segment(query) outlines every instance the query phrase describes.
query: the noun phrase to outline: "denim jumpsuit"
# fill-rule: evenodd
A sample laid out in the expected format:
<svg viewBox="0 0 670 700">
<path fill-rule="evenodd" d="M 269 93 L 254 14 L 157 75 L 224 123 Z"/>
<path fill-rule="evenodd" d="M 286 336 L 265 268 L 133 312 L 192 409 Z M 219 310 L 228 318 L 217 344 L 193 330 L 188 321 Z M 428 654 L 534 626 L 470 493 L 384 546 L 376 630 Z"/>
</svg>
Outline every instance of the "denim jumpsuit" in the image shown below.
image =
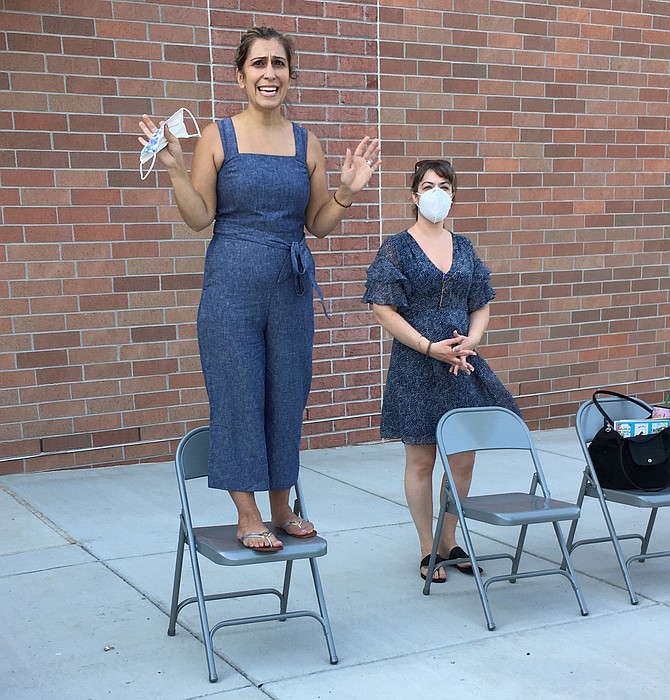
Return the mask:
<svg viewBox="0 0 670 700">
<path fill-rule="evenodd" d="M 313 259 L 304 239 L 305 211 L 310 195 L 310 181 L 306 162 L 307 130 L 294 124 L 295 156 L 280 156 L 239 152 L 233 122 L 229 117 L 218 122 L 225 156 L 217 178 L 217 209 L 213 236 L 206 254 L 202 295 L 198 313 L 198 338 L 203 372 L 210 405 L 210 428 L 209 487 L 232 491 L 288 490 L 297 481 L 302 419 L 310 387 L 312 370 L 313 321 L 312 288 L 315 284 Z"/>
</svg>

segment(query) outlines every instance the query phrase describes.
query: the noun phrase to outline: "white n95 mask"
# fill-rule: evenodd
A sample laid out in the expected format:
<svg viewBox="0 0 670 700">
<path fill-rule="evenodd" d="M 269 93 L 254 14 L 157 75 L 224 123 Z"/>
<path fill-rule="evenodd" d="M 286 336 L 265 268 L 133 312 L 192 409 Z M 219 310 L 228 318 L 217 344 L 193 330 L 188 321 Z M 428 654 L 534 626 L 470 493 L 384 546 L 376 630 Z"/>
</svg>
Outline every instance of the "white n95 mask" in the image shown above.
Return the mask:
<svg viewBox="0 0 670 700">
<path fill-rule="evenodd" d="M 181 108 L 167 119 L 153 134 L 140 153 L 140 170 L 141 180 L 145 179 L 151 172 L 155 164 L 156 154 L 168 145 L 167 139 L 164 133 L 164 126 L 167 125 L 171 133 L 178 138 L 188 138 L 200 136 L 200 130 L 196 121 L 192 113 L 187 108 Z M 195 127 L 195 133 L 188 133 L 184 120 L 185 113 L 189 115 Z M 151 159 L 148 170 L 143 171 L 142 165 Z"/>
<path fill-rule="evenodd" d="M 452 203 L 452 196 L 439 187 L 435 187 L 419 196 L 418 209 L 425 218 L 434 223 L 442 221 L 448 216 Z"/>
</svg>

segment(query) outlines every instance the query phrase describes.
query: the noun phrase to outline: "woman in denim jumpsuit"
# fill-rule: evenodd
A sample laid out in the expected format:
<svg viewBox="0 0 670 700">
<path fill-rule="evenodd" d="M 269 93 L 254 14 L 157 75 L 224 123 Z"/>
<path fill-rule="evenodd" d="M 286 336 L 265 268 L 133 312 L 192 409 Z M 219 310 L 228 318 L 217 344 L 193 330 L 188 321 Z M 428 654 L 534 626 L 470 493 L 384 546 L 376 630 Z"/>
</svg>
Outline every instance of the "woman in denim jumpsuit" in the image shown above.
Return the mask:
<svg viewBox="0 0 670 700">
<path fill-rule="evenodd" d="M 310 386 L 313 330 L 312 288 L 317 289 L 313 259 L 305 241 L 305 230 L 321 239 L 334 229 L 379 164 L 377 139 L 364 138 L 353 152 L 347 148 L 337 192 L 329 194 L 323 150 L 315 135 L 285 119 L 281 110 L 294 72 L 292 40 L 270 27 L 256 27 L 244 33 L 235 59 L 237 82 L 249 101 L 243 112 L 206 126 L 196 146 L 190 177 L 185 167 L 179 141 L 163 126 L 169 145 L 156 156 L 170 176 L 180 213 L 190 227 L 198 232 L 214 222 L 214 234 L 207 251 L 202 298 L 198 315 L 198 336 L 203 371 L 210 405 L 210 443 L 209 486 L 229 491 L 238 511 L 238 537 L 243 545 L 263 553 L 281 549 L 282 541 L 265 527 L 254 496 L 256 491 L 269 491 L 273 529 L 299 538 L 316 535 L 313 523 L 295 517 L 289 505 L 289 490 L 297 481 L 302 418 Z M 156 129 L 155 123 L 145 114 L 140 125 L 147 139 Z"/>
</svg>

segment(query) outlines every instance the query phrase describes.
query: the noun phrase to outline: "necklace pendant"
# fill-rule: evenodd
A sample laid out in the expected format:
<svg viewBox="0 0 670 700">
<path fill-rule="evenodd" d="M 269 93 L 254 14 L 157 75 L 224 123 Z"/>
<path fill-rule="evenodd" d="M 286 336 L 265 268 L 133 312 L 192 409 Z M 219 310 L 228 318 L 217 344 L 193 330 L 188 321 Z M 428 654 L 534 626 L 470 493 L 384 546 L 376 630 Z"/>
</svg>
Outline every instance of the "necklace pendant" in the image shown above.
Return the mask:
<svg viewBox="0 0 670 700">
<path fill-rule="evenodd" d="M 441 290 L 440 295 L 438 306 L 438 308 L 442 308 L 442 305 L 445 288 L 445 285 L 448 279 L 449 273 L 443 273 L 442 280 Z"/>
</svg>

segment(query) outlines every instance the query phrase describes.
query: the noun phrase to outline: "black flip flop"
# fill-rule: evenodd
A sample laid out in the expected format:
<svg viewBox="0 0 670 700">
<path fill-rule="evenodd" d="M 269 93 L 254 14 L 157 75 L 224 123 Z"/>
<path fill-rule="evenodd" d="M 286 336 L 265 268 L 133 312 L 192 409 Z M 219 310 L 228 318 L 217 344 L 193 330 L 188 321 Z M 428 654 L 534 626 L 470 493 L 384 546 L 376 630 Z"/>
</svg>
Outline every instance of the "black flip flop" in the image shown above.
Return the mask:
<svg viewBox="0 0 670 700">
<path fill-rule="evenodd" d="M 430 555 L 427 555 L 421 560 L 419 568 L 428 567 L 430 559 Z M 432 578 L 432 583 L 445 583 L 446 579 L 439 579 Z M 445 559 L 438 554 L 436 562 L 439 563 L 446 561 Z M 426 580 L 426 576 L 420 572 L 420 575 L 423 580 Z"/>
<path fill-rule="evenodd" d="M 470 556 L 459 546 L 455 546 L 451 551 L 448 556 L 448 560 L 466 559 Z M 471 566 L 463 567 L 459 565 L 454 565 L 453 568 L 455 568 L 459 571 L 465 574 L 470 576 L 474 576 L 474 572 Z M 480 567 L 478 567 L 480 575 L 484 570 Z"/>
</svg>

